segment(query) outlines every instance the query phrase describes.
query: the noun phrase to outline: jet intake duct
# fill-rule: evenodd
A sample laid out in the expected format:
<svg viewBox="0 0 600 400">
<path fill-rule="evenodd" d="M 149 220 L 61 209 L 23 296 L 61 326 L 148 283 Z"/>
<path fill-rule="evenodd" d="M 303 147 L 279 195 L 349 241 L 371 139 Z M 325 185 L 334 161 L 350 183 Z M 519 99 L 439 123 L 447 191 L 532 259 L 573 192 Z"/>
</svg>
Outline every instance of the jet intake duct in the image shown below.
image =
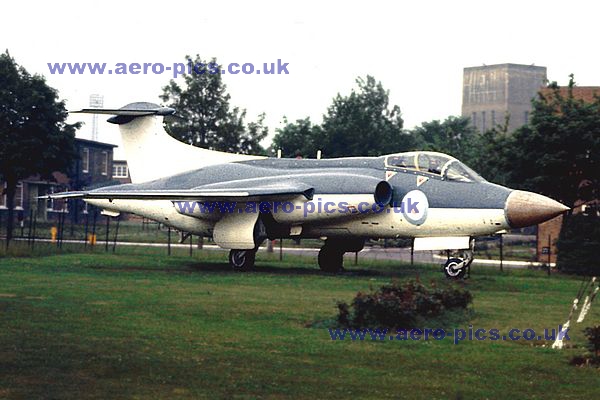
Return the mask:
<svg viewBox="0 0 600 400">
<path fill-rule="evenodd" d="M 377 184 L 375 188 L 374 199 L 377 204 L 387 205 L 391 203 L 393 195 L 393 190 L 391 185 L 386 181 L 382 181 Z"/>
</svg>

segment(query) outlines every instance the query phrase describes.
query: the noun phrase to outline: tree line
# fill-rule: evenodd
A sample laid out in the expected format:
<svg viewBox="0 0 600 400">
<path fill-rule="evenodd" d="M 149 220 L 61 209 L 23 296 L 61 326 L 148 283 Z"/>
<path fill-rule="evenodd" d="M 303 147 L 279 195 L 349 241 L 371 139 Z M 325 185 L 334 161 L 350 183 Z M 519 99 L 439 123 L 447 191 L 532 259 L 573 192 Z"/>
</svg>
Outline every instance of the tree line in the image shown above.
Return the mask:
<svg viewBox="0 0 600 400">
<path fill-rule="evenodd" d="M 599 198 L 598 187 L 600 175 L 600 97 L 596 96 L 592 101 L 584 101 L 573 96 L 574 78 L 571 74 L 566 91 L 553 82 L 533 100 L 530 122 L 513 132 L 508 132 L 508 114 L 504 122 L 480 134 L 472 125 L 467 117 L 451 116 L 442 121 L 436 120 L 425 122 L 412 129 L 404 129 L 399 106 L 389 104 L 389 92 L 371 76 L 357 79 L 357 89 L 345 96 L 338 94 L 324 115 L 322 124 L 313 123 L 308 117 L 291 122 L 284 119 L 284 126 L 276 131 L 270 153 L 280 149 L 285 157 L 315 157 L 317 150 L 322 150 L 324 157 L 336 157 L 370 155 L 374 156 L 398 152 L 417 150 L 437 151 L 454 156 L 473 168 L 489 181 L 519 189 L 534 191 L 554 198 L 572 206 L 577 199 Z M 584 189 L 580 188 L 582 180 L 587 182 Z"/>
</svg>

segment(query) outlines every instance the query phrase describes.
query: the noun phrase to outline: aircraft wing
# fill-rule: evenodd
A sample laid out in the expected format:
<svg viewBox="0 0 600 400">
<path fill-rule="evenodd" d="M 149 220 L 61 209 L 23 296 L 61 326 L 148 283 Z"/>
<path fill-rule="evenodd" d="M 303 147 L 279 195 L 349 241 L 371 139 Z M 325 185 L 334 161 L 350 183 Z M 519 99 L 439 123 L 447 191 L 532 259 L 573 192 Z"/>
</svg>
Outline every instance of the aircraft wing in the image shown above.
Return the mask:
<svg viewBox="0 0 600 400">
<path fill-rule="evenodd" d="M 219 199 L 245 201 L 269 197 L 302 195 L 310 200 L 313 196 L 314 188 L 306 184 L 298 182 L 287 182 L 283 183 L 236 188 L 223 187 L 217 188 L 204 188 L 200 187 L 191 189 L 175 190 L 155 189 L 157 190 L 126 188 L 120 189 L 117 185 L 109 188 L 86 191 L 78 191 L 50 194 L 40 197 L 50 199 L 68 199 L 72 198 L 89 199 L 107 199 L 111 200 L 116 199 L 139 200 L 177 200 L 210 201 Z"/>
</svg>

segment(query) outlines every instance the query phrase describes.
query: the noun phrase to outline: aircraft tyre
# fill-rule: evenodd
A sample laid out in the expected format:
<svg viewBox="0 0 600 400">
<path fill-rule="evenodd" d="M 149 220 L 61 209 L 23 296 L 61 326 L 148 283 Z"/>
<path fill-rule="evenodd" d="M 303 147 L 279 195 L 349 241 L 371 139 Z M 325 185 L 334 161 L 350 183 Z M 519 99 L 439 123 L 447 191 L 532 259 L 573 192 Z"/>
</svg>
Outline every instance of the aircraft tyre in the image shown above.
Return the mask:
<svg viewBox="0 0 600 400">
<path fill-rule="evenodd" d="M 445 262 L 443 269 L 445 274 L 447 278 L 452 279 L 462 279 L 466 272 L 467 267 L 467 263 L 463 260 L 459 258 L 450 258 Z"/>
<path fill-rule="evenodd" d="M 239 250 L 231 249 L 229 255 L 229 263 L 233 270 L 237 272 L 241 272 L 251 270 L 254 266 L 256 253 L 257 249 L 247 250 Z"/>
<path fill-rule="evenodd" d="M 337 273 L 343 271 L 343 256 L 344 252 L 339 249 L 332 246 L 324 245 L 319 252 L 318 257 L 318 263 L 321 270 L 325 272 L 333 273 Z"/>
</svg>

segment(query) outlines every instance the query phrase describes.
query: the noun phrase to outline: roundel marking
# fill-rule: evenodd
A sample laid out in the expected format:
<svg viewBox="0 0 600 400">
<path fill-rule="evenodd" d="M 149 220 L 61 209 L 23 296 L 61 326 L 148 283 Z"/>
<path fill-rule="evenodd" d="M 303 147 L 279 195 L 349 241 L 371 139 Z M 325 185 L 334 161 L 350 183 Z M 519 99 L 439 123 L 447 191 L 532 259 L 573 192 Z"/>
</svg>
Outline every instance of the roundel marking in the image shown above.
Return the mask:
<svg viewBox="0 0 600 400">
<path fill-rule="evenodd" d="M 416 225 L 422 225 L 425 221 L 427 217 L 429 205 L 426 195 L 421 190 L 412 190 L 405 195 L 402 200 L 402 213 L 409 223 Z"/>
</svg>

